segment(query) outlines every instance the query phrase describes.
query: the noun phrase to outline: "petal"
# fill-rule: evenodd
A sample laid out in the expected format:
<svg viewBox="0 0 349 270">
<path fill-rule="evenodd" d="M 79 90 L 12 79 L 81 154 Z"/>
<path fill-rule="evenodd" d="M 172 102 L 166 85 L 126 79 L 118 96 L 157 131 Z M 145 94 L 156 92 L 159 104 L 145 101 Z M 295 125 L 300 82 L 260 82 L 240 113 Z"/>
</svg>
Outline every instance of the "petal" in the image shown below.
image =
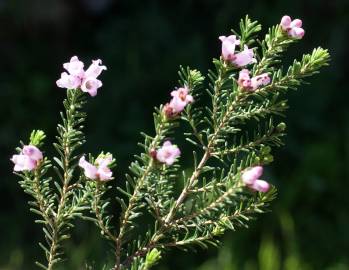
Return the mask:
<svg viewBox="0 0 349 270">
<path fill-rule="evenodd" d="M 86 77 L 91 77 L 96 78 L 100 75 L 102 71 L 107 69 L 106 66 L 102 65 L 101 66 L 102 62 L 100 59 L 96 59 L 98 60 L 93 60 L 92 63 L 86 71 L 85 74 Z"/>
<path fill-rule="evenodd" d="M 35 146 L 31 145 L 27 145 L 23 147 L 22 152 L 23 154 L 28 156 L 32 159 L 36 161 L 42 160 L 43 159 L 43 155 L 41 151 Z"/>
<path fill-rule="evenodd" d="M 253 184 L 256 180 L 257 179 L 263 174 L 263 167 L 261 166 L 255 166 L 253 167 L 248 169 L 243 172 L 242 177 L 243 182 L 247 185 L 249 185 Z"/>
<path fill-rule="evenodd" d="M 302 20 L 298 19 L 293 20 L 290 24 L 290 27 L 293 28 L 294 27 L 298 27 L 298 28 L 302 27 Z"/>
<path fill-rule="evenodd" d="M 187 104 L 188 103 L 184 101 L 180 98 L 175 96 L 175 97 L 172 98 L 170 102 L 170 105 L 173 109 L 174 113 L 178 113 L 182 112 Z"/>
<path fill-rule="evenodd" d="M 280 24 L 283 30 L 287 30 L 288 27 L 289 29 L 292 20 L 291 20 L 290 16 L 286 15 L 282 17 Z"/>
<path fill-rule="evenodd" d="M 292 28 L 289 32 L 289 34 L 292 38 L 299 39 L 303 38 L 303 37 L 305 33 L 304 29 L 296 27 Z"/>
<path fill-rule="evenodd" d="M 98 173 L 97 173 L 99 177 L 99 179 L 103 181 L 112 179 L 112 171 L 107 167 L 102 167 L 98 168 Z"/>
<path fill-rule="evenodd" d="M 84 156 L 80 158 L 79 162 L 79 166 L 83 168 L 84 170 L 84 174 L 87 178 L 92 179 L 97 179 L 97 168 L 93 165 L 85 160 L 85 158 Z"/>
<path fill-rule="evenodd" d="M 270 188 L 270 184 L 267 182 L 263 180 L 257 180 L 249 187 L 257 191 L 262 192 L 267 192 Z"/>
<path fill-rule="evenodd" d="M 30 171 L 34 170 L 37 166 L 37 162 L 26 155 L 21 154 L 19 155 L 13 155 L 12 159 L 10 160 L 15 164 L 14 168 L 14 171 Z"/>
</svg>

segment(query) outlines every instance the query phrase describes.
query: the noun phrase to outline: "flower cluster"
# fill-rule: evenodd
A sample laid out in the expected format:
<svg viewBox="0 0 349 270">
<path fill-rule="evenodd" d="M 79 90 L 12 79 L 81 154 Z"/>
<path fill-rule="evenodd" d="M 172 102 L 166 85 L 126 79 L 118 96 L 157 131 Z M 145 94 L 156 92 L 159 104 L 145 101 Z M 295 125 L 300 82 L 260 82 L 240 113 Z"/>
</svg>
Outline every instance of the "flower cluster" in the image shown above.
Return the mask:
<svg viewBox="0 0 349 270">
<path fill-rule="evenodd" d="M 271 80 L 270 79 L 269 75 L 266 73 L 250 78 L 249 71 L 250 70 L 244 69 L 240 71 L 238 80 L 238 84 L 242 89 L 253 92 L 261 86 L 264 86 L 270 83 Z"/>
<path fill-rule="evenodd" d="M 280 25 L 283 31 L 288 34 L 288 36 L 296 39 L 300 39 L 304 36 L 305 32 L 303 28 L 302 27 L 302 22 L 300 19 L 296 19 L 292 20 L 289 15 L 286 15 L 282 17 Z"/>
<path fill-rule="evenodd" d="M 102 82 L 96 78 L 101 74 L 102 71 L 107 69 L 106 66 L 102 65 L 102 61 L 100 59 L 92 61 L 92 63 L 85 72 L 84 67 L 84 63 L 79 60 L 77 56 L 73 56 L 68 63 L 64 63 L 63 66 L 67 72 L 61 73 L 61 78 L 55 82 L 59 88 L 74 89 L 80 88 L 83 92 L 87 92 L 92 96 L 96 96 L 98 88 L 102 87 Z"/>
<path fill-rule="evenodd" d="M 21 178 L 19 184 L 32 198 L 30 202 L 31 211 L 40 216 L 36 222 L 41 224 L 46 242 L 40 245 L 45 253 L 44 262 L 36 262 L 43 269 L 57 269 L 56 264 L 62 261 L 65 249 L 63 242 L 71 236 L 74 221 L 77 217 L 94 222 L 105 239 L 111 242 L 115 259 L 114 269 L 149 269 L 158 262 L 169 247 L 188 248 L 192 246 L 206 247 L 210 244 L 218 245 L 218 236 L 238 226 L 248 227 L 248 222 L 258 213 L 263 213 L 276 195 L 276 189 L 262 178 L 263 167 L 272 162 L 271 147 L 282 145 L 282 138 L 285 134 L 285 124 L 273 122 L 273 116 L 281 114 L 286 110 L 284 94 L 288 88 L 293 89 L 302 83 L 304 78 L 317 73 L 320 68 L 328 64 L 329 56 L 327 50 L 319 48 L 295 61 L 285 71 L 279 66 L 282 54 L 290 44 L 295 42 L 304 35 L 301 21 L 284 15 L 279 25 L 271 27 L 263 40 L 258 41 L 257 34 L 261 29 L 261 25 L 247 16 L 240 24 L 241 34 L 221 36 L 221 57 L 213 61 L 215 69 L 209 71 L 206 92 L 204 87 L 205 77 L 196 69 L 180 67 L 180 87 L 170 91 L 171 100 L 154 113 L 154 135 L 144 134 L 144 141 L 139 144 L 144 149 L 129 166 L 130 173 L 126 174 L 126 183 L 117 184 L 116 203 L 109 195 L 116 191 L 108 181 L 113 179 L 115 161 L 110 153 L 102 153 L 95 158 L 81 154 L 78 150 L 86 141 L 83 129 L 86 116 L 83 106 L 86 102 L 86 93 L 94 97 L 102 84 L 98 77 L 106 67 L 97 59 L 86 69 L 76 55 L 63 65 L 65 70 L 57 82 L 58 87 L 67 88 L 64 110 L 61 114 L 62 121 L 58 126 L 57 142 L 52 145 L 58 151 L 52 162 L 40 151 L 46 134 L 40 130 L 34 130 L 30 135 L 28 145 L 21 147 L 11 159 L 14 164 L 14 170 Z M 194 146 L 192 167 L 184 168 L 177 163 L 184 145 L 177 146 L 167 138 L 173 135 L 175 141 L 180 132 L 184 135 L 180 137 Z M 149 222 L 147 230 L 139 230 L 142 215 Z M 118 217 L 109 212 L 117 202 Z M 187 124 L 180 130 L 175 130 L 179 125 L 179 119 Z M 51 177 L 51 168 L 58 174 Z M 260 44 L 258 48 L 250 44 Z"/>
<path fill-rule="evenodd" d="M 252 63 L 256 63 L 256 59 L 254 57 L 254 53 L 252 49 L 249 49 L 247 45 L 245 45 L 243 50 L 239 53 L 235 53 L 235 51 L 236 45 L 240 45 L 240 40 L 235 37 L 237 36 L 233 35 L 231 35 L 227 37 L 225 36 L 220 36 L 219 38 L 222 42 L 222 58 L 226 61 L 230 62 L 234 65 L 238 67 L 242 67 Z"/>
<path fill-rule="evenodd" d="M 43 154 L 42 153 L 36 146 L 32 145 L 25 145 L 20 153 L 21 154 L 14 155 L 12 156 L 11 161 L 15 164 L 14 169 L 14 171 L 31 171 L 36 169 L 39 163 L 43 158 Z"/>
<path fill-rule="evenodd" d="M 79 165 L 84 171 L 85 176 L 90 179 L 95 180 L 105 181 L 113 179 L 112 178 L 112 172 L 109 167 L 110 165 L 113 161 L 112 155 L 107 155 L 105 156 L 100 156 L 96 159 L 94 164 L 92 164 L 87 161 L 86 160 L 84 156 L 81 157 L 79 161 Z"/>
<path fill-rule="evenodd" d="M 187 104 L 191 103 L 194 101 L 193 97 L 189 94 L 189 90 L 187 86 L 185 86 L 171 92 L 171 94 L 172 98 L 170 102 L 165 105 L 163 110 L 167 118 L 172 118 L 176 116 L 182 112 Z"/>
<path fill-rule="evenodd" d="M 258 179 L 263 173 L 263 167 L 261 166 L 256 166 L 247 169 L 243 172 L 242 176 L 242 180 L 245 185 L 251 189 L 256 191 L 263 192 L 267 192 L 270 188 L 270 187 L 269 183 L 263 180 Z"/>
</svg>

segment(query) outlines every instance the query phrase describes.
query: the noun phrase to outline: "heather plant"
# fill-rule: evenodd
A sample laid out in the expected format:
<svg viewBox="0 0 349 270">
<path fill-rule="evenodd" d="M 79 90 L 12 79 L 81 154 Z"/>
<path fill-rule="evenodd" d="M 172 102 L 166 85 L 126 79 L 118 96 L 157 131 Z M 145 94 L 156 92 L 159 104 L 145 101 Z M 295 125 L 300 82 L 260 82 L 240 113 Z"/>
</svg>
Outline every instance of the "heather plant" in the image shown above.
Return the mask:
<svg viewBox="0 0 349 270">
<path fill-rule="evenodd" d="M 266 212 L 270 203 L 276 196 L 276 188 L 261 178 L 265 167 L 273 161 L 272 148 L 281 146 L 286 126 L 280 119 L 288 107 L 286 94 L 289 89 L 295 89 L 308 77 L 316 74 L 321 67 L 328 64 L 329 55 L 326 49 L 318 48 L 296 60 L 285 70 L 281 64 L 282 55 L 288 47 L 303 38 L 304 32 L 301 20 L 284 16 L 279 24 L 270 28 L 262 41 L 257 38 L 262 26 L 248 17 L 240 21 L 240 31 L 227 36 L 220 36 L 221 46 L 221 57 L 212 60 L 214 68 L 205 77 L 196 69 L 181 67 L 179 71 L 179 84 L 170 94 L 170 101 L 156 108 L 154 114 L 154 134 L 142 134 L 144 140 L 139 144 L 142 150 L 131 164 L 129 173 L 114 186 L 112 169 L 116 163 L 111 153 L 102 152 L 97 155 L 87 155 L 81 150 L 85 140 L 83 125 L 86 115 L 83 108 L 89 96 L 95 97 L 103 83 L 97 78 L 106 68 L 100 60 L 95 60 L 85 71 L 84 64 L 75 56 L 63 66 L 65 70 L 57 82 L 57 86 L 66 90 L 67 96 L 63 103 L 65 111 L 61 113 L 62 123 L 58 125 L 56 141 L 53 145 L 58 155 L 50 159 L 43 154 L 45 133 L 39 130 L 33 130 L 28 142 L 17 149 L 18 153 L 12 157 L 15 173 L 21 178 L 20 185 L 31 197 L 30 210 L 38 216 L 36 222 L 42 226 L 45 241 L 39 243 L 46 257 L 46 261 L 35 263 L 43 269 L 52 269 L 64 259 L 64 241 L 71 236 L 75 218 L 80 218 L 95 223 L 104 239 L 111 243 L 114 261 L 113 266 L 105 265 L 104 269 L 150 269 L 158 262 L 169 248 L 179 248 L 185 250 L 218 245 L 222 234 L 226 231 L 248 226 L 255 215 Z M 192 164 L 190 168 L 180 162 L 182 155 L 192 155 Z M 181 123 L 186 130 L 184 136 L 186 143 L 179 143 L 181 135 L 176 130 Z M 112 208 L 115 196 L 121 211 Z"/>
</svg>

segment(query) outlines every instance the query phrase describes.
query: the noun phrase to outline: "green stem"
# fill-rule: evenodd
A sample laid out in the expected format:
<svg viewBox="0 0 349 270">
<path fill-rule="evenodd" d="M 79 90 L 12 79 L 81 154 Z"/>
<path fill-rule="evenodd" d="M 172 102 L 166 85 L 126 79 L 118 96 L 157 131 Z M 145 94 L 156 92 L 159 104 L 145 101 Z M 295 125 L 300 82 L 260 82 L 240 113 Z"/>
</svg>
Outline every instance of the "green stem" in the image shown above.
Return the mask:
<svg viewBox="0 0 349 270">
<path fill-rule="evenodd" d="M 116 270 L 120 270 L 122 266 L 121 263 L 121 253 L 123 241 L 127 227 L 129 217 L 138 199 L 139 190 L 142 188 L 145 181 L 152 169 L 154 165 L 154 160 L 150 159 L 144 172 L 137 182 L 132 195 L 130 199 L 127 207 L 124 213 L 120 219 L 120 229 L 118 234 L 115 238 L 115 254 L 116 262 L 114 268 Z M 149 149 L 155 149 L 158 144 L 163 137 L 163 129 L 164 123 L 161 122 L 156 129 L 157 133 L 150 145 Z"/>
<path fill-rule="evenodd" d="M 62 144 L 63 152 L 63 157 L 61 161 L 63 166 L 63 186 L 61 191 L 61 195 L 58 207 L 57 208 L 57 213 L 53 219 L 52 230 L 52 239 L 50 249 L 50 253 L 48 261 L 48 270 L 51 270 L 56 263 L 57 251 L 59 244 L 60 240 L 61 232 L 64 226 L 65 217 L 63 217 L 65 207 L 66 207 L 72 190 L 75 186 L 69 186 L 72 176 L 72 171 L 70 171 L 70 167 L 71 157 L 73 151 L 72 147 L 72 143 L 70 139 L 71 132 L 76 132 L 75 125 L 75 118 L 77 114 L 77 110 L 76 105 L 78 104 L 79 100 L 83 93 L 77 89 L 68 89 L 66 103 L 65 105 L 66 109 L 66 119 L 63 119 L 64 132 L 60 135 L 63 142 Z"/>
</svg>

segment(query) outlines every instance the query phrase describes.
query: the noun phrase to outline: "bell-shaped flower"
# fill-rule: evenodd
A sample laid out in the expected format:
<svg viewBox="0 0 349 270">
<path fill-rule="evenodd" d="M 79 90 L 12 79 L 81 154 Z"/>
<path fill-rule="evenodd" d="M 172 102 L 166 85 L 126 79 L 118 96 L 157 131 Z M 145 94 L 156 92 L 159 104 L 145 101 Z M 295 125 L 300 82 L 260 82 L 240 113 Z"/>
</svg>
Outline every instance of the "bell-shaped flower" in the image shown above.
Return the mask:
<svg viewBox="0 0 349 270">
<path fill-rule="evenodd" d="M 289 36 L 296 39 L 300 39 L 304 36 L 305 32 L 303 28 L 302 27 L 302 21 L 299 19 L 292 20 L 289 15 L 284 15 L 281 20 L 280 25 L 283 31 L 289 35 L 287 36 Z"/>
<path fill-rule="evenodd" d="M 97 167 L 90 163 L 86 161 L 84 156 L 82 156 L 79 161 L 79 166 L 84 169 L 84 174 L 87 178 L 92 179 L 97 179 L 98 177 L 97 171 L 98 171 Z"/>
<path fill-rule="evenodd" d="M 270 184 L 267 182 L 263 180 L 258 179 L 263 173 L 263 167 L 261 166 L 255 166 L 245 170 L 242 175 L 242 180 L 245 185 L 252 190 L 262 192 L 267 192 L 270 188 Z"/>
<path fill-rule="evenodd" d="M 99 80 L 93 77 L 86 77 L 83 81 L 81 85 L 81 90 L 88 93 L 93 97 L 97 95 L 97 90 L 102 86 L 102 82 Z"/>
<path fill-rule="evenodd" d="M 187 87 L 183 87 L 171 92 L 172 99 L 170 102 L 170 106 L 173 110 L 173 113 L 179 113 L 184 110 L 185 106 L 189 103 L 191 103 L 194 101 L 192 96 L 187 93 L 189 93 L 189 89 Z"/>
<path fill-rule="evenodd" d="M 70 75 L 77 76 L 81 78 L 83 77 L 85 72 L 84 71 L 84 63 L 79 60 L 77 56 L 73 56 L 70 60 L 70 62 L 66 63 L 63 64 L 64 69 L 66 69 L 69 73 Z"/>
<path fill-rule="evenodd" d="M 246 69 L 244 69 L 240 71 L 238 81 L 238 85 L 243 89 L 249 91 L 254 91 L 260 87 L 260 86 L 264 86 L 270 83 L 270 78 L 268 74 L 266 73 L 250 78 L 249 71 Z"/>
<path fill-rule="evenodd" d="M 248 169 L 243 172 L 242 177 L 243 182 L 247 185 L 249 185 L 253 184 L 256 180 L 257 179 L 263 174 L 263 167 L 261 166 L 255 166 Z"/>
<path fill-rule="evenodd" d="M 14 171 L 30 171 L 34 170 L 37 166 L 37 162 L 29 157 L 29 156 L 22 154 L 18 154 L 20 155 L 13 155 L 11 159 L 11 161 L 15 164 L 14 169 Z"/>
<path fill-rule="evenodd" d="M 113 159 L 111 155 L 107 155 L 109 156 L 99 157 L 97 158 L 95 162 L 98 168 L 98 172 L 99 178 L 101 181 L 104 181 L 112 179 L 112 172 L 109 167 L 109 166 L 113 161 Z"/>
<path fill-rule="evenodd" d="M 42 153 L 36 146 L 32 145 L 25 145 L 20 153 L 12 156 L 11 161 L 15 164 L 14 169 L 14 171 L 31 171 L 37 168 L 37 167 L 39 163 L 43 158 L 43 154 Z"/>
<path fill-rule="evenodd" d="M 222 55 L 223 59 L 227 61 L 231 61 L 235 59 L 235 47 L 240 44 L 240 40 L 237 39 L 235 35 L 231 35 L 227 37 L 225 36 L 220 36 L 219 38 L 222 42 Z"/>
<path fill-rule="evenodd" d="M 249 49 L 247 45 L 245 45 L 243 50 L 235 55 L 235 57 L 232 61 L 233 64 L 238 67 L 242 67 L 252 63 L 255 63 L 256 61 L 255 57 L 254 59 L 254 54 L 253 49 Z"/>
<path fill-rule="evenodd" d="M 43 159 L 43 155 L 42 153 L 36 146 L 32 145 L 25 145 L 22 150 L 22 154 L 26 155 L 32 159 L 36 161 L 39 161 Z"/>
<path fill-rule="evenodd" d="M 81 82 L 81 78 L 77 76 L 71 75 L 65 72 L 63 72 L 62 74 L 61 72 L 61 77 L 60 79 L 56 81 L 57 86 L 61 88 L 71 89 L 75 89 L 79 87 L 80 87 Z"/>
<path fill-rule="evenodd" d="M 256 76 L 251 79 L 251 86 L 253 90 L 255 90 L 262 86 L 264 86 L 268 85 L 271 81 L 271 80 L 268 74 L 266 73 L 262 73 L 264 74 L 258 75 Z"/>
<path fill-rule="evenodd" d="M 107 67 L 103 65 L 102 66 L 102 61 L 99 59 L 95 60 L 93 60 L 92 63 L 85 72 L 85 77 L 91 77 L 96 78 L 100 75 L 103 70 L 107 70 Z"/>
<path fill-rule="evenodd" d="M 61 88 L 71 89 L 75 89 L 80 88 L 83 92 L 87 92 L 92 96 L 96 96 L 98 88 L 102 87 L 102 82 L 96 78 L 101 74 L 102 71 L 107 69 L 106 66 L 102 65 L 102 61 L 100 59 L 96 60 L 93 60 L 91 65 L 84 72 L 84 64 L 75 56 L 71 58 L 70 63 L 66 63 L 62 66 L 70 73 L 63 72 L 60 79 L 56 81 L 57 86 Z"/>
<path fill-rule="evenodd" d="M 266 181 L 257 179 L 253 184 L 249 186 L 252 189 L 256 191 L 263 192 L 267 192 L 270 188 L 270 184 L 267 182 Z"/>
<path fill-rule="evenodd" d="M 99 157 L 96 159 L 95 164 L 92 164 L 87 161 L 86 160 L 84 156 L 81 157 L 79 161 L 79 165 L 84 171 L 84 175 L 88 178 L 94 180 L 106 181 L 112 179 L 112 172 L 109 167 L 113 160 L 111 155 L 109 155 L 105 157 Z"/>
<path fill-rule="evenodd" d="M 179 149 L 176 145 L 171 145 L 173 144 L 169 141 L 165 141 L 160 149 L 157 150 L 156 157 L 157 160 L 162 163 L 166 163 L 168 165 L 172 165 L 175 161 L 180 155 L 181 153 Z"/>
<path fill-rule="evenodd" d="M 250 90 L 251 86 L 251 79 L 249 74 L 249 70 L 245 69 L 243 69 L 239 72 L 238 85 L 242 88 L 248 90 Z"/>
</svg>

